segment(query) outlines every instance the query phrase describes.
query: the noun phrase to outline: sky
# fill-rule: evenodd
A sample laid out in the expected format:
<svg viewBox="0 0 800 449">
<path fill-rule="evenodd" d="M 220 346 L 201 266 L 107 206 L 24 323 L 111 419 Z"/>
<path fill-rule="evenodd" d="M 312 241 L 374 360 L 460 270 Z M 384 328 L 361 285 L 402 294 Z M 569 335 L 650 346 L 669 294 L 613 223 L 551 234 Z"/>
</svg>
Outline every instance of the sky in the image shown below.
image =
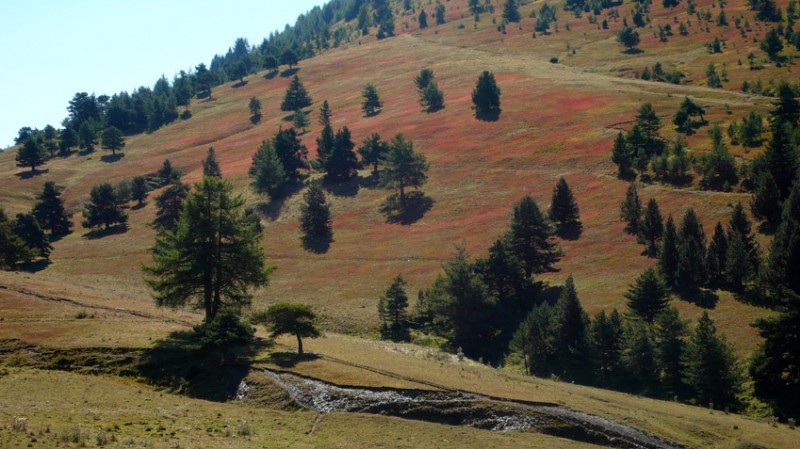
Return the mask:
<svg viewBox="0 0 800 449">
<path fill-rule="evenodd" d="M 0 149 L 11 146 L 21 127 L 43 128 L 48 124 L 58 127 L 68 113 L 65 107 L 76 92 L 112 95 L 121 91 L 132 91 L 140 86 L 152 86 L 163 74 L 170 80 L 181 70 L 187 71 L 203 61 L 207 66 L 214 55 L 225 53 L 238 37 L 245 37 L 251 45 L 258 44 L 273 31 L 279 31 L 315 6 L 324 4 L 324 0 L 237 0 L 230 2 L 201 0 L 0 0 Z"/>
</svg>

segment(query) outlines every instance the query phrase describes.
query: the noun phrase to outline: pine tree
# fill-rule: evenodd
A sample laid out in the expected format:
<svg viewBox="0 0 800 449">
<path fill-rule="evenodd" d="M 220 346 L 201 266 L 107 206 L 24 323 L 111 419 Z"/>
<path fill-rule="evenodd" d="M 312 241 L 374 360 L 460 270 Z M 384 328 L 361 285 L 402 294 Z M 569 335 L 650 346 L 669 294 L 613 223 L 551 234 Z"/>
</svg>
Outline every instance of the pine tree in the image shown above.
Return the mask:
<svg viewBox="0 0 800 449">
<path fill-rule="evenodd" d="M 624 295 L 627 300 L 627 305 L 634 315 L 648 323 L 652 324 L 659 312 L 663 310 L 669 304 L 669 291 L 664 280 L 655 268 L 649 268 L 640 274 Z"/>
<path fill-rule="evenodd" d="M 731 289 L 735 291 L 740 291 L 748 280 L 751 278 L 754 268 L 750 262 L 746 245 L 741 237 L 738 233 L 730 233 L 728 237 L 728 250 L 726 254 L 725 277 Z"/>
<path fill-rule="evenodd" d="M 27 213 L 18 213 L 14 222 L 13 232 L 22 239 L 27 250 L 27 256 L 22 259 L 27 263 L 37 256 L 48 260 L 52 247 L 50 244 L 50 240 L 31 211 Z"/>
<path fill-rule="evenodd" d="M 25 243 L 21 237 L 15 233 L 13 221 L 8 218 L 4 209 L 0 208 L 0 269 L 13 269 L 17 264 L 26 260 L 30 260 L 34 255 L 30 248 L 26 247 Z"/>
<path fill-rule="evenodd" d="M 44 184 L 42 192 L 36 195 L 36 202 L 33 207 L 33 213 L 37 220 L 43 228 L 50 231 L 51 235 L 59 236 L 68 233 L 72 225 L 69 214 L 65 211 L 64 202 L 60 195 L 64 188 L 58 187 L 53 181 L 49 181 Z"/>
<path fill-rule="evenodd" d="M 435 8 L 434 12 L 435 17 L 435 21 L 437 25 L 440 25 L 445 23 L 445 15 L 446 11 L 445 7 L 442 3 L 438 3 Z"/>
<path fill-rule="evenodd" d="M 770 250 L 761 277 L 761 288 L 770 296 L 770 302 L 779 304 L 795 296 L 800 294 L 800 278 L 797 274 L 797 268 L 800 264 L 800 217 L 800 182 L 796 182 L 788 198 L 784 203 L 781 221 L 770 246 Z"/>
<path fill-rule="evenodd" d="M 516 1 L 517 0 L 506 0 L 503 10 L 503 19 L 510 23 L 515 23 L 520 21 L 520 15 Z"/>
<path fill-rule="evenodd" d="M 430 83 L 435 81 L 435 78 L 433 70 L 425 67 L 420 70 L 419 75 L 415 76 L 414 80 L 416 88 L 418 94 L 422 95 L 425 89 Z"/>
<path fill-rule="evenodd" d="M 702 227 L 696 214 L 692 208 L 689 208 L 684 215 L 679 231 L 678 238 L 678 280 L 682 285 L 687 286 L 694 287 L 702 285 L 705 281 L 707 276 L 705 256 L 706 252 L 705 235 Z"/>
<path fill-rule="evenodd" d="M 87 122 L 83 122 L 80 126 L 78 131 L 78 135 L 79 147 L 89 153 L 94 152 L 94 147 L 97 143 L 97 137 L 96 132 L 93 126 Z"/>
<path fill-rule="evenodd" d="M 18 167 L 31 167 L 31 172 L 35 172 L 37 167 L 45 163 L 45 151 L 41 144 L 35 139 L 31 138 L 26 140 L 22 147 L 18 151 L 15 158 Z"/>
<path fill-rule="evenodd" d="M 292 116 L 292 123 L 293 127 L 303 133 L 306 132 L 306 128 L 308 127 L 310 123 L 307 116 L 306 112 L 302 110 L 297 110 Z"/>
<path fill-rule="evenodd" d="M 428 16 L 424 9 L 422 9 L 418 17 L 419 29 L 423 29 L 428 27 L 427 18 Z"/>
<path fill-rule="evenodd" d="M 553 331 L 554 309 L 545 302 L 536 306 L 527 314 L 514 334 L 510 344 L 511 350 L 522 355 L 525 368 L 527 373 L 532 375 L 547 376 L 553 374 L 553 365 L 555 357 L 555 336 Z"/>
<path fill-rule="evenodd" d="M 687 324 L 680 319 L 677 309 L 673 307 L 666 307 L 656 316 L 653 337 L 656 360 L 665 397 L 670 398 L 681 395 L 685 392 L 685 385 L 683 381 L 684 362 L 686 347 Z"/>
<path fill-rule="evenodd" d="M 700 182 L 701 186 L 706 189 L 728 191 L 738 182 L 737 167 L 734 159 L 725 145 L 722 140 L 722 133 L 719 127 L 715 125 L 710 132 L 713 143 L 713 147 L 711 153 L 705 157 L 702 165 L 703 177 Z"/>
<path fill-rule="evenodd" d="M 158 232 L 152 253 L 154 264 L 142 267 L 147 285 L 153 290 L 153 298 L 158 306 L 176 308 L 191 305 L 206 312 L 204 322 L 209 323 L 223 310 L 237 311 L 251 303 L 250 288 L 267 285 L 272 267 L 266 266 L 264 253 L 261 247 L 261 236 L 252 220 L 246 217 L 244 211 L 244 198 L 240 195 L 234 195 L 231 183 L 221 178 L 203 177 L 183 203 L 183 209 L 175 232 Z"/>
<path fill-rule="evenodd" d="M 383 104 L 380 99 L 377 89 L 372 83 L 365 85 L 362 91 L 362 111 L 366 117 L 371 117 L 378 114 L 381 111 Z"/>
<path fill-rule="evenodd" d="M 111 150 L 113 155 L 115 155 L 117 150 L 124 148 L 126 143 L 122 131 L 112 125 L 103 131 L 101 136 L 102 140 L 102 148 L 107 150 Z"/>
<path fill-rule="evenodd" d="M 207 153 L 207 157 L 202 161 L 203 172 L 203 176 L 205 176 L 221 178 L 222 176 L 221 170 L 215 156 L 215 151 L 213 146 L 208 149 Z"/>
<path fill-rule="evenodd" d="M 771 125 L 773 132 L 787 123 L 794 127 L 800 126 L 800 99 L 798 99 L 792 87 L 785 80 L 781 80 L 776 89 L 776 101 L 773 103 L 774 107 L 770 114 Z"/>
<path fill-rule="evenodd" d="M 122 209 L 118 195 L 114 188 L 108 183 L 102 183 L 94 186 L 91 190 L 89 202 L 84 206 L 82 226 L 86 228 L 94 228 L 102 225 L 106 229 L 113 225 L 121 225 L 126 226 L 128 217 Z"/>
<path fill-rule="evenodd" d="M 307 91 L 304 87 L 298 75 L 295 75 L 289 85 L 285 94 L 281 107 L 281 111 L 294 112 L 309 106 L 312 104 L 312 100 Z"/>
<path fill-rule="evenodd" d="M 565 179 L 561 177 L 554 188 L 552 195 L 551 203 L 548 211 L 548 215 L 551 221 L 555 222 L 560 230 L 565 230 L 571 228 L 579 229 L 582 226 L 579 218 L 579 209 L 574 196 L 570 188 Z"/>
<path fill-rule="evenodd" d="M 500 103 L 500 96 L 501 92 L 492 73 L 488 71 L 484 71 L 479 77 L 476 85 L 472 93 L 473 109 L 477 118 L 490 118 L 497 115 L 501 112 Z"/>
<path fill-rule="evenodd" d="M 553 328 L 556 351 L 556 356 L 559 362 L 561 373 L 567 378 L 578 379 L 589 374 L 587 363 L 590 357 L 589 336 L 588 330 L 589 320 L 587 315 L 582 307 L 574 285 L 573 277 L 570 275 L 566 280 L 563 288 L 554 307 Z"/>
<path fill-rule="evenodd" d="M 408 307 L 408 297 L 405 291 L 407 283 L 403 280 L 402 276 L 398 274 L 378 302 L 378 311 L 383 324 L 382 335 L 386 338 L 397 341 L 404 341 L 409 339 L 409 322 L 407 309 Z"/>
<path fill-rule="evenodd" d="M 618 133 L 615 139 L 612 154 L 612 160 L 618 167 L 618 176 L 622 178 L 628 176 L 632 173 L 633 159 L 631 152 L 627 143 L 625 137 L 622 133 Z"/>
<path fill-rule="evenodd" d="M 71 148 L 78 146 L 78 135 L 75 130 L 69 127 L 67 127 L 60 132 L 59 144 L 59 148 L 62 155 L 69 155 Z"/>
<path fill-rule="evenodd" d="M 628 188 L 624 199 L 620 206 L 620 219 L 626 223 L 625 231 L 631 234 L 638 234 L 639 229 L 642 217 L 642 206 L 638 194 L 637 188 L 635 184 L 631 183 Z"/>
<path fill-rule="evenodd" d="M 405 140 L 403 134 L 398 134 L 391 140 L 385 162 L 385 168 L 381 175 L 381 184 L 385 187 L 398 189 L 399 197 L 402 207 L 405 208 L 406 204 L 406 199 L 405 188 L 419 188 L 428 180 L 427 171 L 429 166 L 423 154 L 414 153 L 413 148 L 413 142 Z"/>
<path fill-rule="evenodd" d="M 763 171 L 757 178 L 755 187 L 750 205 L 753 215 L 757 218 L 765 220 L 773 226 L 779 224 L 782 209 L 781 206 L 781 193 L 774 179 L 769 171 Z"/>
<path fill-rule="evenodd" d="M 131 199 L 135 200 L 139 206 L 142 206 L 144 202 L 148 195 L 148 187 L 144 176 L 137 176 L 132 179 L 131 185 Z"/>
<path fill-rule="evenodd" d="M 600 385 L 607 386 L 613 386 L 618 378 L 621 370 L 622 336 L 622 329 L 620 316 L 615 308 L 612 313 L 607 316 L 605 311 L 601 311 L 595 318 L 592 323 L 591 330 L 592 341 L 594 349 L 596 361 L 596 368 Z"/>
<path fill-rule="evenodd" d="M 656 356 L 650 331 L 650 327 L 640 322 L 630 322 L 626 329 L 623 354 L 623 365 L 627 376 L 626 383 L 627 389 L 639 393 L 651 394 L 658 384 L 658 368 L 656 362 Z"/>
<path fill-rule="evenodd" d="M 647 246 L 646 253 L 651 256 L 657 256 L 657 243 L 663 233 L 663 218 L 661 214 L 655 198 L 650 198 L 642 220 L 640 221 L 638 229 L 637 240 L 640 243 L 645 243 Z"/>
<path fill-rule="evenodd" d="M 380 135 L 377 133 L 373 133 L 363 140 L 362 144 L 358 149 L 362 162 L 366 165 L 372 165 L 374 174 L 378 174 L 378 166 L 384 162 L 389 149 L 387 142 L 381 141 Z"/>
<path fill-rule="evenodd" d="M 694 398 L 699 404 L 712 406 L 721 409 L 736 408 L 738 404 L 736 397 L 741 388 L 741 379 L 733 349 L 727 342 L 723 336 L 717 334 L 716 326 L 709 316 L 707 311 L 704 311 L 688 341 L 685 362 L 685 375 L 686 383 L 694 390 Z"/>
<path fill-rule="evenodd" d="M 299 169 L 306 166 L 307 156 L 307 150 L 298 137 L 296 130 L 292 128 L 280 129 L 272 139 L 272 144 L 278 157 L 281 162 L 285 172 L 288 177 L 293 177 L 297 175 Z"/>
<path fill-rule="evenodd" d="M 717 222 L 714 232 L 708 246 L 706 259 L 708 268 L 709 280 L 711 282 L 717 284 L 725 279 L 725 271 L 727 263 L 728 239 L 726 234 L 720 222 Z"/>
<path fill-rule="evenodd" d="M 355 145 L 352 141 L 349 129 L 346 126 L 336 132 L 332 151 L 325 161 L 326 179 L 330 181 L 339 182 L 349 180 L 355 176 L 358 165 L 357 157 L 354 151 Z"/>
<path fill-rule="evenodd" d="M 335 134 L 330 124 L 326 124 L 316 140 L 317 144 L 317 159 L 321 165 L 325 164 L 330 154 L 333 150 Z"/>
<path fill-rule="evenodd" d="M 787 198 L 792 186 L 797 178 L 798 168 L 800 168 L 800 157 L 792 144 L 792 135 L 793 131 L 790 124 L 779 121 L 774 123 L 773 132 L 764 154 L 764 159 L 766 164 L 766 168 L 772 176 L 781 194 L 781 200 Z"/>
<path fill-rule="evenodd" d="M 738 234 L 744 245 L 747 258 L 751 267 L 752 271 L 756 270 L 760 261 L 760 251 L 759 246 L 752 232 L 752 226 L 744 211 L 744 208 L 741 203 L 737 203 L 734 207 L 728 225 L 728 239 L 730 240 L 733 233 Z"/>
<path fill-rule="evenodd" d="M 179 181 L 167 187 L 160 195 L 155 198 L 156 204 L 156 217 L 153 224 L 158 229 L 162 228 L 171 231 L 176 231 L 178 221 L 183 210 L 183 202 L 189 194 L 190 186 Z"/>
<path fill-rule="evenodd" d="M 551 224 L 532 197 L 526 195 L 513 207 L 513 214 L 507 236 L 513 252 L 523 265 L 526 277 L 530 278 L 535 273 L 551 272 L 556 270 L 554 265 L 560 260 L 562 253 L 553 239 L 553 232 Z"/>
<path fill-rule="evenodd" d="M 179 181 L 181 176 L 181 171 L 172 167 L 171 163 L 169 159 L 165 159 L 163 163 L 161 168 L 157 171 L 157 175 L 160 180 L 162 186 L 168 185 Z"/>
<path fill-rule="evenodd" d="M 332 112 L 331 110 L 327 99 L 324 100 L 319 112 L 319 116 L 318 119 L 319 123 L 323 128 L 332 126 L 331 125 Z"/>
<path fill-rule="evenodd" d="M 252 96 L 249 101 L 248 105 L 251 115 L 251 120 L 255 123 L 259 121 L 262 115 L 261 110 L 262 105 L 260 100 L 256 96 Z"/>
<path fill-rule="evenodd" d="M 300 228 L 303 234 L 301 239 L 305 247 L 315 249 L 320 248 L 326 249 L 333 236 L 330 208 L 327 198 L 319 183 L 313 181 L 309 185 L 303 197 L 304 201 L 301 207 L 301 219 Z"/>
<path fill-rule="evenodd" d="M 278 156 L 271 141 L 265 140 L 256 152 L 252 157 L 252 163 L 248 173 L 252 179 L 251 186 L 256 193 L 268 196 L 274 198 L 279 195 L 281 190 L 287 181 L 287 177 L 281 161 Z"/>
<path fill-rule="evenodd" d="M 421 94 L 419 102 L 425 112 L 431 113 L 444 108 L 444 95 L 442 90 L 438 86 L 435 80 L 427 85 Z"/>
<path fill-rule="evenodd" d="M 678 272 L 680 257 L 678 246 L 678 234 L 671 214 L 666 221 L 660 249 L 658 264 L 661 272 L 670 285 L 674 285 L 678 278 Z"/>
</svg>

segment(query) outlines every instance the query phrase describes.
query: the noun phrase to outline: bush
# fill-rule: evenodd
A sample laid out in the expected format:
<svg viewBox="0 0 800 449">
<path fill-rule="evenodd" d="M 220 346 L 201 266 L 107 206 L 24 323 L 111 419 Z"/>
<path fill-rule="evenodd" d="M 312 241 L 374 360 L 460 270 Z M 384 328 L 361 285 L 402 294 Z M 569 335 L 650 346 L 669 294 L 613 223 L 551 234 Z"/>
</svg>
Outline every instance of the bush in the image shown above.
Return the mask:
<svg viewBox="0 0 800 449">
<path fill-rule="evenodd" d="M 554 64 L 558 63 L 559 59 L 556 57 L 551 57 L 549 61 L 550 63 Z"/>
</svg>

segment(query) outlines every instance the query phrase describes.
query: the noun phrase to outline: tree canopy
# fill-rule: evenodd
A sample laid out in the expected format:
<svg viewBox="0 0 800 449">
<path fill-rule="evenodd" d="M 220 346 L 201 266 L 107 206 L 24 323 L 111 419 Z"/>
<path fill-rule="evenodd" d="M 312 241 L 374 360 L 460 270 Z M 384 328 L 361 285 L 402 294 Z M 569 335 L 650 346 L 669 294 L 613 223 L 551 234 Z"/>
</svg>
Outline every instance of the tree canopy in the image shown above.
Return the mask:
<svg viewBox="0 0 800 449">
<path fill-rule="evenodd" d="M 264 324 L 271 333 L 271 339 L 286 334 L 292 335 L 296 337 L 298 345 L 298 354 L 303 356 L 304 352 L 302 338 L 316 338 L 323 335 L 317 325 L 317 316 L 313 309 L 309 306 L 304 304 L 282 303 L 271 305 L 266 311 L 255 313 L 250 319 L 253 324 Z"/>
</svg>

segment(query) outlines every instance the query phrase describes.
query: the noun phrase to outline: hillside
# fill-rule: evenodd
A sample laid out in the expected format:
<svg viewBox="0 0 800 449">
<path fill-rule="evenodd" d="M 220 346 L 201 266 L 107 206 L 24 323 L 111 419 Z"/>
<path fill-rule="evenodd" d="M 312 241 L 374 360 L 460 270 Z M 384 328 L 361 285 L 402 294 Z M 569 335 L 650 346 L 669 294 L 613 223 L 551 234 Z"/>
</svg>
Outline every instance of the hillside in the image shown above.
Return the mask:
<svg viewBox="0 0 800 449">
<path fill-rule="evenodd" d="M 735 448 L 757 443 L 773 448 L 793 448 L 794 429 L 716 411 L 556 382 L 493 369 L 427 348 L 371 341 L 378 335 L 377 301 L 398 273 L 406 279 L 412 303 L 418 290 L 430 287 L 460 244 L 474 257 L 485 257 L 488 247 L 506 231 L 514 204 L 528 194 L 546 208 L 558 178 L 565 177 L 576 196 L 584 231 L 577 240 L 558 239 L 564 254 L 555 271 L 534 277 L 556 287 L 572 274 L 582 305 L 590 317 L 601 311 L 626 310 L 625 291 L 642 271 L 656 263 L 625 229 L 618 210 L 629 183 L 619 177 L 610 156 L 616 134 L 630 130 L 641 104 L 650 102 L 661 120 L 661 133 L 668 142 L 680 139 L 671 119 L 686 96 L 705 108 L 707 124 L 686 137 L 689 155 L 699 158 L 711 151 L 710 127 L 725 128 L 754 111 L 766 117 L 774 98 L 741 90 L 742 82 L 760 83 L 764 95 L 781 79 L 797 84 L 797 48 L 786 44 L 783 64 L 770 62 L 758 45 L 772 25 L 756 19 L 743 0 L 724 1 L 729 25 L 716 24 L 720 3 L 710 0 L 691 1 L 697 11 L 709 11 L 711 19 L 698 22 L 683 3 L 672 9 L 652 3 L 637 52 L 625 50 L 615 39 L 624 19 L 630 23 L 634 2 L 575 17 L 557 1 L 557 31 L 532 33 L 544 2 L 520 2 L 521 22 L 500 30 L 502 2 L 493 0 L 495 11 L 473 19 L 466 0 L 448 0 L 444 25 L 433 25 L 433 4 L 412 0 L 413 12 L 397 8 L 394 37 L 378 40 L 375 31 L 301 61 L 296 69 L 276 74 L 263 71 L 214 87 L 210 97 L 191 101 L 191 116 L 149 133 L 127 136 L 121 158 L 107 158 L 102 150 L 49 159 L 37 175 L 14 165 L 15 151 L 0 152 L 0 204 L 9 216 L 29 210 L 47 180 L 63 186 L 67 209 L 73 212 L 73 232 L 54 242 L 49 264 L 37 264 L 22 272 L 0 271 L 0 398 L 0 419 L 28 415 L 37 431 L 32 447 L 48 447 L 55 435 L 45 436 L 44 426 L 56 428 L 102 428 L 141 445 L 202 445 L 206 447 L 351 447 L 354 438 L 387 447 L 598 447 L 586 441 L 528 432 L 500 433 L 371 415 L 334 412 L 323 419 L 308 410 L 292 413 L 272 404 L 206 402 L 207 397 L 171 396 L 137 382 L 144 379 L 109 366 L 96 371 L 79 363 L 50 373 L 43 353 L 80 359 L 116 349 L 133 360 L 202 319 L 197 311 L 157 309 L 143 279 L 140 265 L 152 262 L 156 189 L 142 207 L 129 207 L 129 229 L 98 236 L 81 227 L 81 210 L 94 184 L 115 183 L 159 170 L 165 158 L 185 173 L 184 182 L 200 181 L 207 149 L 213 145 L 224 176 L 260 214 L 267 263 L 277 266 L 268 286 L 254 292 L 254 310 L 282 301 L 310 304 L 320 313 L 327 336 L 308 345 L 317 358 L 282 366 L 279 359 L 289 351 L 288 339 L 251 355 L 252 368 L 287 371 L 344 386 L 462 391 L 506 400 L 545 401 L 627 424 L 691 447 Z M 433 206 L 406 222 L 391 222 L 379 211 L 390 191 L 380 187 L 367 167 L 354 180 L 325 187 L 332 203 L 333 241 L 325 254 L 304 251 L 298 230 L 304 186 L 293 182 L 285 196 L 271 201 L 252 192 L 248 175 L 252 156 L 264 140 L 293 125 L 279 107 L 295 71 L 313 99 L 308 130 L 300 136 L 313 159 L 321 128 L 316 117 L 324 99 L 331 105 L 333 129 L 348 127 L 356 144 L 376 131 L 385 141 L 401 132 L 430 163 L 429 182 L 422 188 Z M 726 224 L 737 202 L 749 209 L 751 194 L 740 185 L 727 192 L 703 190 L 698 173 L 680 186 L 648 179 L 638 183 L 641 199 L 657 198 L 662 214 L 679 219 L 689 207 L 695 209 L 709 238 L 717 221 Z M 761 342 L 750 322 L 772 312 L 738 300 L 728 290 L 677 293 L 671 302 L 692 323 L 706 310 L 745 361 Z M 502 112 L 496 122 L 475 119 L 470 98 L 479 73 L 492 71 L 502 92 Z M 445 108 L 432 113 L 422 112 L 413 80 L 423 66 L 432 69 L 445 96 Z M 110 399 L 84 399 L 95 420 L 76 416 L 72 404 L 83 399 L 78 392 L 45 407 L 40 404 L 64 384 L 74 391 L 98 390 Z M 682 85 L 641 79 L 641 72 L 657 63 L 686 75 Z M 363 117 L 360 92 L 367 83 L 375 84 L 384 106 L 379 115 Z M 741 165 L 764 152 L 764 144 L 749 148 L 729 143 L 725 143 Z M 23 446 L 32 439 L 27 433 L 1 432 L 0 445 Z M 709 62 L 725 75 L 721 88 L 710 88 L 705 77 Z M 247 105 L 252 96 L 261 100 L 263 117 L 254 124 Z M 706 45 L 718 37 L 724 42 L 721 53 L 708 53 Z M 417 19 L 421 7 L 429 13 L 429 27 L 420 30 Z M 660 42 L 657 30 L 668 23 L 675 32 Z M 763 256 L 772 236 L 758 233 Z M 208 428 L 199 444 L 187 435 Z M 252 419 L 255 430 L 231 430 Z M 162 429 L 156 420 L 181 418 Z M 12 392 L 19 387 L 34 393 L 28 398 Z M 680 23 L 689 24 L 686 36 L 677 31 Z M 760 67 L 751 71 L 749 53 Z M 227 419 L 224 430 L 213 415 Z M 785 12 L 789 1 L 776 2 Z M 146 412 L 156 406 L 159 417 Z"/>
</svg>

